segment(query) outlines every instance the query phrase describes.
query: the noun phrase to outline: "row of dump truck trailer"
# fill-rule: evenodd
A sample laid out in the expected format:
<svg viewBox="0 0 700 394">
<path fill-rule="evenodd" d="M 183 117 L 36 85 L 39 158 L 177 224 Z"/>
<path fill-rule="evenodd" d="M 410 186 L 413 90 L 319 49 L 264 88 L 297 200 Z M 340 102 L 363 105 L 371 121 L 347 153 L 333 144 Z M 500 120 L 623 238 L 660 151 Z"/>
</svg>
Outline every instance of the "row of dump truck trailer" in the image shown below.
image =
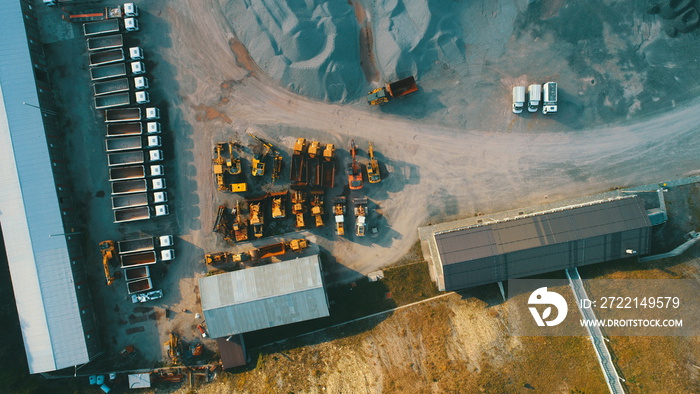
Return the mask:
<svg viewBox="0 0 700 394">
<path fill-rule="evenodd" d="M 139 297 L 133 297 L 134 294 L 145 292 L 153 289 L 149 266 L 161 261 L 165 262 L 173 260 L 176 256 L 173 247 L 173 235 L 163 235 L 165 236 L 140 238 L 120 241 L 117 244 L 121 267 L 124 271 L 124 276 L 128 292 L 131 295 L 134 302 L 140 302 Z"/>
<path fill-rule="evenodd" d="M 121 7 L 112 7 L 121 11 L 117 13 L 105 11 L 104 19 L 83 24 L 83 31 L 86 38 L 91 78 L 94 83 L 95 104 L 96 110 L 129 105 L 134 103 L 145 104 L 150 101 L 149 93 L 144 90 L 148 88 L 148 80 L 143 76 L 145 69 L 143 62 L 139 61 L 143 59 L 142 50 L 138 47 L 129 48 L 128 59 L 124 51 L 124 38 L 122 32 L 133 32 L 139 30 L 138 19 L 138 8 L 132 3 L 126 3 Z M 129 78 L 129 68 L 134 78 Z M 108 81 L 110 79 L 120 77 L 118 80 Z M 128 70 L 125 62 L 130 61 Z"/>
<path fill-rule="evenodd" d="M 163 157 L 159 108 L 120 108 L 133 104 L 146 104 L 150 102 L 148 80 L 145 75 L 144 54 L 141 47 L 129 47 L 126 57 L 123 32 L 139 31 L 137 19 L 138 9 L 130 2 L 119 9 L 125 12 L 111 13 L 129 17 L 122 18 L 111 18 L 83 24 L 83 30 L 86 40 L 96 110 L 105 110 L 105 122 L 107 129 L 105 141 L 111 186 L 111 201 L 115 223 L 138 221 L 169 214 L 168 201 L 164 176 Z"/>
</svg>

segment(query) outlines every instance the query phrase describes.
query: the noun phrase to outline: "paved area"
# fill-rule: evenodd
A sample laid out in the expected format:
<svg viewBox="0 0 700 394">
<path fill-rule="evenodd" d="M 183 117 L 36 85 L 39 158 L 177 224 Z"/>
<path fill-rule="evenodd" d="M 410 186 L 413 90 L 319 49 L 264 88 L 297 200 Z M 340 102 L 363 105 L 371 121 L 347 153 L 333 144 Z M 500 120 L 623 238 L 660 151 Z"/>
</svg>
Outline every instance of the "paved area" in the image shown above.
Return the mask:
<svg viewBox="0 0 700 394">
<path fill-rule="evenodd" d="M 698 109 L 695 52 L 696 39 L 691 35 L 664 36 L 660 21 L 626 4 L 609 1 L 551 2 L 546 8 L 523 1 L 475 2 L 460 10 L 459 26 L 467 34 L 465 63 L 437 62 L 419 78 L 420 93 L 385 108 L 368 108 L 362 97 L 343 105 L 306 99 L 283 88 L 251 59 L 224 13 L 225 1 L 139 1 L 141 31 L 128 36 L 130 44 L 144 47 L 152 100 L 163 112 L 167 180 L 173 211 L 168 219 L 133 226 L 112 224 L 101 120 L 93 110 L 84 41 L 77 25 L 68 25 L 59 18 L 60 9 L 41 8 L 42 38 L 53 70 L 51 78 L 63 117 L 64 141 L 85 228 L 85 249 L 103 336 L 113 351 L 134 342 L 154 361 L 163 358 L 162 343 L 169 329 L 180 330 L 187 341 L 199 340 L 194 315 L 197 305 L 196 276 L 206 274 L 201 260 L 204 252 L 224 250 L 229 246 L 211 233 L 216 207 L 224 202 L 230 205 L 238 198 L 215 191 L 210 169 L 212 144 L 220 140 L 243 139 L 251 130 L 289 151 L 296 137 L 332 142 L 344 149 L 352 138 L 363 148 L 372 139 L 386 179 L 365 189 L 381 236 L 375 240 L 336 238 L 330 229 L 314 233 L 319 247 L 333 257 L 339 281 L 350 280 L 396 261 L 418 241 L 417 226 L 569 198 L 611 189 L 697 174 L 700 137 L 696 127 Z M 126 299 L 122 281 L 109 288 L 104 286 L 96 243 L 104 239 L 119 239 L 139 233 L 176 235 L 177 261 L 157 267 L 155 274 L 166 298 L 144 309 L 135 309 Z M 556 77 L 562 90 L 561 111 L 556 117 L 532 116 L 514 117 L 509 111 L 509 91 L 512 84 Z M 341 175 L 331 196 L 343 193 L 346 180 Z M 494 27 L 498 37 L 483 40 L 484 32 Z M 341 152 L 340 168 L 348 162 L 347 152 Z M 613 33 L 625 25 L 624 34 Z"/>
</svg>

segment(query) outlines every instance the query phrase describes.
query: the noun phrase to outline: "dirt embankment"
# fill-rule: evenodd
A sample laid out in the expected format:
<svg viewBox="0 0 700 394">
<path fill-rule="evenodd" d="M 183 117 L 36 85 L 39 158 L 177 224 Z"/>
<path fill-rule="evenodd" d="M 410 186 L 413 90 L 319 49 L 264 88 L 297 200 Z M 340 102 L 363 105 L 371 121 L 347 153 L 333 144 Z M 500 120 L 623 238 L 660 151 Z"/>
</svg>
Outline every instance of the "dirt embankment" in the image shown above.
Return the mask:
<svg viewBox="0 0 700 394">
<path fill-rule="evenodd" d="M 473 298 L 465 300 L 457 294 L 398 311 L 384 320 L 380 318 L 304 338 L 290 347 L 264 348 L 253 370 L 223 377 L 222 381 L 197 390 L 202 393 L 219 393 L 223 386 L 243 392 L 426 392 L 512 392 L 532 388 L 539 392 L 581 391 L 588 392 L 604 392 L 606 387 L 588 339 L 584 337 L 558 338 L 510 337 L 504 329 L 504 312 L 502 306 L 490 306 L 485 302 Z"/>
</svg>

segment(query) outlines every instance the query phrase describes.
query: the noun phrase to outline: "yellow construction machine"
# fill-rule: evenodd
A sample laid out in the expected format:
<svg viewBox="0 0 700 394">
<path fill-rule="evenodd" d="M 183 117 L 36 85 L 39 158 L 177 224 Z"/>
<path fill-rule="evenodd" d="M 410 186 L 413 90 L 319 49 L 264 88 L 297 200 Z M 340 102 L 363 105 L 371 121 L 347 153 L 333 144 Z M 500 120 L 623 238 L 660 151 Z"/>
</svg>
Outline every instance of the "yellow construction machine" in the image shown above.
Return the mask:
<svg viewBox="0 0 700 394">
<path fill-rule="evenodd" d="M 312 196 L 311 203 L 311 214 L 314 218 L 316 227 L 321 227 L 325 224 L 323 222 L 323 218 L 324 210 L 323 212 L 324 196 L 324 191 L 320 190 L 316 190 L 311 192 Z"/>
<path fill-rule="evenodd" d="M 305 217 L 304 219 L 305 209 L 304 204 L 306 200 L 303 190 L 294 190 L 292 197 L 292 212 L 295 216 L 295 228 L 301 228 L 305 227 Z"/>
<path fill-rule="evenodd" d="M 244 241 L 248 239 L 248 223 L 247 219 L 243 219 L 241 213 L 241 203 L 237 201 L 235 211 L 233 212 L 234 220 L 232 227 L 234 234 L 236 242 L 240 242 Z"/>
<path fill-rule="evenodd" d="M 272 201 L 272 219 L 282 219 L 286 217 L 286 203 L 287 199 L 288 191 L 282 191 L 284 192 L 269 193 Z"/>
<path fill-rule="evenodd" d="M 372 142 L 369 142 L 368 152 L 370 159 L 370 163 L 367 169 L 368 181 L 371 183 L 377 183 L 381 181 L 381 176 L 378 162 L 374 155 L 374 151 Z"/>
<path fill-rule="evenodd" d="M 257 200 L 255 201 L 249 201 L 250 223 L 253 227 L 253 232 L 255 237 L 259 238 L 263 237 L 264 213 L 262 207 L 262 200 Z"/>
<path fill-rule="evenodd" d="M 225 143 L 216 143 L 214 150 L 216 156 L 213 160 L 213 172 L 215 176 L 216 181 L 218 190 L 223 191 L 227 189 L 225 184 L 224 175 L 224 168 L 225 160 L 221 154 L 225 146 Z"/>
<path fill-rule="evenodd" d="M 316 141 L 312 141 L 309 145 L 308 150 L 308 154 L 311 159 L 318 157 L 321 152 L 321 149 L 320 142 Z"/>
<path fill-rule="evenodd" d="M 334 200 L 333 214 L 335 219 L 336 233 L 338 235 L 345 235 L 345 225 L 344 227 L 346 208 L 346 198 L 343 196 L 338 196 Z"/>
<path fill-rule="evenodd" d="M 176 365 L 180 364 L 181 360 L 181 346 L 180 339 L 177 333 L 171 331 L 169 336 L 169 340 L 164 343 L 164 348 L 167 349 L 169 357 L 171 358 L 173 364 Z"/>
<path fill-rule="evenodd" d="M 233 175 L 237 175 L 242 173 L 241 160 L 235 156 L 234 151 L 234 147 L 235 143 L 231 141 L 228 144 L 228 150 L 229 156 L 226 160 L 225 165 L 226 163 L 226 170 L 229 174 Z"/>
<path fill-rule="evenodd" d="M 352 161 L 348 166 L 347 172 L 348 176 L 348 181 L 350 190 L 359 190 L 363 188 L 362 166 L 357 162 L 356 158 L 357 152 L 357 148 L 353 138 L 351 141 L 350 150 Z"/>
<path fill-rule="evenodd" d="M 114 241 L 110 240 L 106 240 L 99 243 L 99 248 L 101 252 L 103 260 L 103 267 L 106 280 L 108 285 L 112 285 L 115 279 L 111 274 L 109 263 L 115 256 L 115 245 Z"/>
<path fill-rule="evenodd" d="M 248 135 L 262 144 L 262 153 L 254 154 L 252 162 L 252 176 L 263 176 L 265 172 L 265 164 L 264 160 L 270 152 L 274 152 L 276 157 L 281 157 L 277 153 L 272 144 L 257 137 L 249 133 Z"/>
</svg>

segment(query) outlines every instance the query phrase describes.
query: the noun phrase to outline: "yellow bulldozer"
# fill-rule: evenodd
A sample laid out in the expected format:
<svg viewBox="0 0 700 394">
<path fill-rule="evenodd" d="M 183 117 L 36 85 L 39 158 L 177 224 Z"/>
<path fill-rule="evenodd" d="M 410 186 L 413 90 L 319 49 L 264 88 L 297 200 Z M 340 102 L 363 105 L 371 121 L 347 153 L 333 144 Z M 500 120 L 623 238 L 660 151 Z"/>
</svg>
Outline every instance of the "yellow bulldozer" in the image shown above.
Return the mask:
<svg viewBox="0 0 700 394">
<path fill-rule="evenodd" d="M 99 243 L 99 248 L 102 255 L 103 261 L 103 267 L 106 280 L 108 285 L 113 284 L 115 279 L 111 274 L 109 263 L 115 256 L 115 246 L 114 241 L 110 240 L 106 240 Z"/>
<path fill-rule="evenodd" d="M 368 181 L 371 183 L 377 183 L 381 181 L 381 176 L 378 162 L 374 155 L 374 150 L 372 142 L 369 142 L 368 152 L 370 159 L 370 163 L 367 169 Z"/>
</svg>

